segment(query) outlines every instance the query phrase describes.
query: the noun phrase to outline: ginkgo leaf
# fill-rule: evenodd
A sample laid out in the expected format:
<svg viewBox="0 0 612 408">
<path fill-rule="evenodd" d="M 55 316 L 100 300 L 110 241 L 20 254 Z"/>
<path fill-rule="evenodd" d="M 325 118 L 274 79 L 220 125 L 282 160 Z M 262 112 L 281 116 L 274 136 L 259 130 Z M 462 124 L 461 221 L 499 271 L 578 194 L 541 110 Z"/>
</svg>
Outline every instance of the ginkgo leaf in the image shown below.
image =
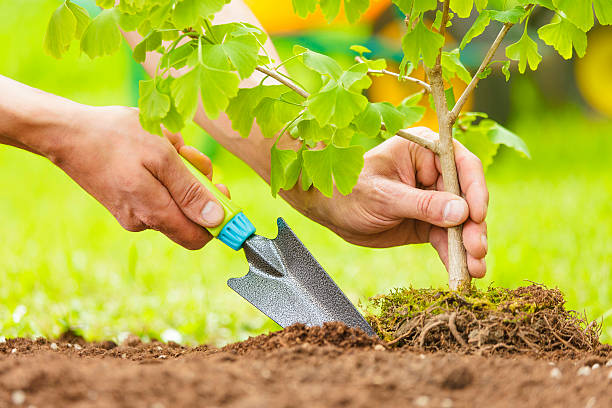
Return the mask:
<svg viewBox="0 0 612 408">
<path fill-rule="evenodd" d="M 335 19 L 338 14 L 340 10 L 341 0 L 319 0 L 319 6 L 326 20 L 330 22 Z"/>
<path fill-rule="evenodd" d="M 430 10 L 435 10 L 437 7 L 437 0 L 392 0 L 405 15 L 410 15 L 414 16 Z"/>
<path fill-rule="evenodd" d="M 209 119 L 214 119 L 218 118 L 219 114 L 226 109 L 229 103 L 229 99 L 237 95 L 240 80 L 235 73 L 220 69 L 214 68 L 205 64 L 200 66 L 200 87 L 203 106 Z"/>
<path fill-rule="evenodd" d="M 504 74 L 506 82 L 509 81 L 510 77 L 510 61 L 505 61 L 503 64 L 501 69 L 503 74 Z"/>
<path fill-rule="evenodd" d="M 298 155 L 296 151 L 292 150 L 284 150 L 278 149 L 275 144 L 271 149 L 271 162 L 270 185 L 273 196 L 275 196 L 279 192 L 281 188 L 287 188 L 287 186 L 293 178 L 289 173 L 292 169 L 293 164 L 298 160 Z M 296 177 L 293 184 L 297 181 Z"/>
<path fill-rule="evenodd" d="M 435 64 L 439 50 L 444 45 L 444 38 L 441 34 L 433 32 L 426 27 L 422 21 L 419 21 L 414 29 L 406 34 L 402 40 L 402 49 L 404 53 L 404 58 L 416 65 L 417 65 L 421 57 L 426 66 L 431 67 Z"/>
<path fill-rule="evenodd" d="M 303 47 L 296 45 L 293 50 L 294 55 L 300 55 L 300 58 L 307 67 L 322 75 L 326 75 L 334 79 L 338 79 L 342 75 L 343 71 L 340 65 L 335 60 L 328 56 L 315 52 Z"/>
<path fill-rule="evenodd" d="M 264 137 L 269 138 L 275 137 L 282 128 L 297 115 L 302 110 L 301 106 L 297 106 L 284 102 L 279 98 L 264 97 L 253 111 L 258 125 Z"/>
<path fill-rule="evenodd" d="M 493 162 L 494 158 L 498 151 L 499 144 L 493 143 L 488 136 L 489 129 L 478 126 L 472 126 L 463 131 L 455 133 L 455 138 L 467 148 L 471 152 L 479 158 L 482 164 L 484 170 L 485 172 Z"/>
<path fill-rule="evenodd" d="M 229 0 L 181 0 L 175 6 L 173 14 L 173 20 L 178 28 L 185 28 L 194 26 L 200 18 L 207 18 L 221 10 L 225 4 L 229 3 Z"/>
<path fill-rule="evenodd" d="M 243 88 L 239 90 L 237 96 L 232 99 L 227 107 L 226 112 L 232 123 L 232 128 L 237 131 L 243 137 L 248 137 L 250 133 L 255 117 L 254 111 L 262 100 L 267 97 L 272 98 L 279 98 L 287 89 L 282 85 L 272 85 L 270 86 L 260 85 L 253 88 Z"/>
<path fill-rule="evenodd" d="M 369 88 L 372 82 L 368 75 L 368 65 L 365 63 L 357 63 L 344 72 L 339 79 L 339 81 L 343 86 L 344 88 L 349 89 L 356 92 L 360 92 L 365 89 Z"/>
<path fill-rule="evenodd" d="M 293 9 L 297 15 L 303 18 L 307 17 L 311 13 L 315 12 L 318 1 L 316 0 L 292 0 Z"/>
<path fill-rule="evenodd" d="M 490 22 L 490 16 L 487 10 L 484 10 L 476 19 L 470 28 L 463 37 L 460 44 L 459 48 L 462 49 L 474 38 L 482 34 Z"/>
<path fill-rule="evenodd" d="M 221 44 L 217 44 L 210 46 L 211 49 L 207 52 L 214 53 L 218 52 L 224 54 L 238 72 L 241 78 L 245 79 L 251 75 L 257 65 L 257 55 L 259 48 L 259 46 L 255 37 L 248 35 L 241 35 L 241 36 L 229 38 Z"/>
<path fill-rule="evenodd" d="M 76 39 L 80 39 L 85 30 L 90 23 L 91 19 L 86 9 L 76 4 L 71 1 L 66 1 L 66 5 L 72 12 L 76 20 L 76 28 L 74 36 Z"/>
<path fill-rule="evenodd" d="M 367 98 L 360 94 L 346 89 L 337 81 L 330 80 L 319 92 L 310 96 L 307 101 L 307 105 L 309 110 L 318 121 L 321 126 L 331 123 L 340 128 L 346 127 L 353 119 L 358 114 L 367 106 Z"/>
<path fill-rule="evenodd" d="M 530 38 L 525 30 L 520 40 L 506 48 L 506 56 L 511 59 L 519 61 L 519 72 L 524 74 L 528 63 L 531 70 L 536 70 L 542 58 L 538 51 L 537 43 Z"/>
<path fill-rule="evenodd" d="M 332 126 L 328 125 L 321 127 L 316 119 L 312 118 L 306 118 L 299 121 L 293 131 L 293 136 L 301 138 L 308 146 L 315 147 L 320 142 L 328 143 L 331 139 L 335 129 Z"/>
<path fill-rule="evenodd" d="M 96 16 L 85 30 L 82 36 L 80 46 L 82 51 L 86 53 L 92 59 L 98 57 L 112 54 L 118 50 L 121 42 L 121 35 L 117 23 L 117 9 L 104 9 L 98 16 Z"/>
<path fill-rule="evenodd" d="M 141 113 L 149 120 L 161 120 L 167 114 L 170 109 L 170 98 L 158 90 L 154 79 L 150 80 L 141 80 L 139 83 L 139 106 L 141 109 Z"/>
<path fill-rule="evenodd" d="M 593 0 L 593 5 L 599 24 L 606 25 L 612 25 L 612 0 Z"/>
<path fill-rule="evenodd" d="M 517 24 L 527 13 L 526 8 L 519 6 L 506 10 L 489 10 L 489 14 L 490 18 L 499 22 Z"/>
<path fill-rule="evenodd" d="M 575 24 L 579 28 L 585 32 L 592 28 L 594 24 L 593 5 L 593 0 L 553 0 L 553 4 L 559 9 L 564 12 L 568 20 Z"/>
<path fill-rule="evenodd" d="M 195 68 L 179 77 L 174 80 L 171 85 L 171 94 L 176 104 L 177 111 L 187 120 L 192 119 L 196 112 L 199 100 L 199 94 L 201 73 L 199 67 L 195 67 Z"/>
<path fill-rule="evenodd" d="M 525 142 L 517 135 L 491 119 L 485 119 L 480 122 L 480 126 L 489 129 L 488 136 L 493 143 L 505 145 L 513 149 L 525 157 L 531 158 L 529 150 Z"/>
<path fill-rule="evenodd" d="M 563 58 L 568 59 L 572 58 L 574 48 L 578 57 L 582 57 L 586 54 L 587 42 L 587 35 L 567 19 L 561 18 L 559 21 L 543 26 L 537 31 L 538 35 L 545 43 L 554 47 Z"/>
<path fill-rule="evenodd" d="M 458 16 L 462 18 L 466 18 L 470 16 L 472 10 L 474 5 L 474 0 L 450 0 L 450 9 L 454 11 Z"/>
<path fill-rule="evenodd" d="M 354 23 L 358 21 L 363 13 L 368 9 L 371 0 L 344 0 L 344 4 L 345 14 L 349 23 Z"/>
<path fill-rule="evenodd" d="M 456 76 L 465 83 L 469 83 L 471 80 L 471 75 L 464 66 L 461 62 L 459 58 L 459 49 L 455 49 L 450 52 L 442 52 L 441 61 L 442 70 L 444 79 L 448 81 Z"/>
<path fill-rule="evenodd" d="M 334 185 L 341 194 L 345 195 L 349 194 L 356 183 L 364 162 L 363 157 L 364 150 L 362 146 L 338 147 L 331 144 L 322 150 L 309 150 L 303 152 L 304 167 L 307 169 L 307 173 L 315 187 L 323 194 L 328 197 L 333 196 Z"/>
<path fill-rule="evenodd" d="M 60 58 L 69 48 L 71 41 L 74 39 L 77 27 L 77 20 L 73 13 L 68 6 L 66 2 L 64 2 L 56 9 L 50 18 L 44 40 L 44 48 L 47 53 L 56 58 Z"/>
</svg>

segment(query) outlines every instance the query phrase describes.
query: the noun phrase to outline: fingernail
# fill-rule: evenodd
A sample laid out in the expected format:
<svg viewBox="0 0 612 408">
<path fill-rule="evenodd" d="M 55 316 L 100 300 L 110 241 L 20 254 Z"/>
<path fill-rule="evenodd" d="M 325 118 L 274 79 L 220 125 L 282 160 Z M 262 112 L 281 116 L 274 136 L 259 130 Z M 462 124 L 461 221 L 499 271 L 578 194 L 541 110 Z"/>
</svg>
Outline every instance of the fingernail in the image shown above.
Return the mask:
<svg viewBox="0 0 612 408">
<path fill-rule="evenodd" d="M 202 210 L 201 213 L 202 218 L 207 227 L 213 227 L 219 225 L 223 220 L 225 214 L 223 208 L 217 203 L 213 201 L 208 201 Z"/>
<path fill-rule="evenodd" d="M 451 200 L 446 204 L 443 215 L 444 221 L 455 224 L 459 223 L 464 220 L 465 207 L 462 201 L 456 200 Z"/>
<path fill-rule="evenodd" d="M 481 242 L 485 250 L 485 255 L 488 251 L 488 243 L 487 236 L 484 234 L 482 234 L 481 237 Z"/>
</svg>

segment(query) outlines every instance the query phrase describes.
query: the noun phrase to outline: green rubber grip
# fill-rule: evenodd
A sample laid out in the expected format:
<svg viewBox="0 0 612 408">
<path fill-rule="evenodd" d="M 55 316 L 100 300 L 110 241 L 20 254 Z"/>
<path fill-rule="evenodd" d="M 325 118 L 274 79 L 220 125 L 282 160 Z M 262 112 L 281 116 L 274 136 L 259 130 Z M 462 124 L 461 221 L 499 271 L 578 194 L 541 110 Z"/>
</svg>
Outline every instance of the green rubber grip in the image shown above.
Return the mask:
<svg viewBox="0 0 612 408">
<path fill-rule="evenodd" d="M 225 225 L 237 214 L 241 212 L 241 208 L 233 202 L 225 195 L 204 175 L 187 161 L 183 159 L 184 162 L 196 177 L 204 186 L 209 191 L 212 193 L 223 208 L 225 214 L 223 222 L 219 226 L 212 228 L 206 228 L 214 237 L 218 236 Z"/>
</svg>

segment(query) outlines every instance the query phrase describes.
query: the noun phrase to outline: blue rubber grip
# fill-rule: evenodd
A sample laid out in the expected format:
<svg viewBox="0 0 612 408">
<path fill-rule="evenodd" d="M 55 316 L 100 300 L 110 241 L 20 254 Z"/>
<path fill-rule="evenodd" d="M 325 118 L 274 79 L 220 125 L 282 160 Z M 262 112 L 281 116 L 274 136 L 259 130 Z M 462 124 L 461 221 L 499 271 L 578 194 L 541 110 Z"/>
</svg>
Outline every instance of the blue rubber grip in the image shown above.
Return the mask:
<svg viewBox="0 0 612 408">
<path fill-rule="evenodd" d="M 221 241 L 234 250 L 239 250 L 247 239 L 257 231 L 254 226 L 246 216 L 241 212 L 239 212 L 229 221 L 225 225 L 217 237 Z"/>
</svg>

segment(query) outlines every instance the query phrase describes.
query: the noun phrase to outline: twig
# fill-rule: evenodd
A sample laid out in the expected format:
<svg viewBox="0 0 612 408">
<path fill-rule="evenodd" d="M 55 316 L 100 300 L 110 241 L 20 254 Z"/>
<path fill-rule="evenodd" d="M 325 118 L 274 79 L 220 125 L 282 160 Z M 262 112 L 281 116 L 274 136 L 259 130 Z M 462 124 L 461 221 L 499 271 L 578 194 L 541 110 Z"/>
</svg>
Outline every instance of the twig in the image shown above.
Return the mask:
<svg viewBox="0 0 612 408">
<path fill-rule="evenodd" d="M 512 23 L 505 23 L 492 44 L 484 58 L 480 66 L 470 82 L 455 104 L 449 115 L 449 119 L 451 124 L 455 122 L 461 110 L 467 101 L 468 98 L 477 85 L 480 79 L 479 74 L 483 72 L 486 69 L 507 33 L 514 24 Z M 531 4 L 526 7 L 526 12 L 533 8 L 533 4 Z"/>
<path fill-rule="evenodd" d="M 436 320 L 430 323 L 426 326 L 423 329 L 420 334 L 419 339 L 419 348 L 423 348 L 425 340 L 426 335 L 434 328 L 445 323 L 448 319 L 448 316 L 442 315 L 440 315 Z"/>
<path fill-rule="evenodd" d="M 288 87 L 297 93 L 301 96 L 305 98 L 309 98 L 309 93 L 297 85 L 292 81 L 282 76 L 276 72 L 262 66 L 256 66 L 256 70 L 265 74 L 275 79 L 279 82 Z"/>
<path fill-rule="evenodd" d="M 372 69 L 368 69 L 368 74 L 376 74 L 393 76 L 401 80 L 405 80 L 420 85 L 423 89 L 425 94 L 431 93 L 431 88 L 428 83 L 417 78 L 412 77 L 404 75 L 400 75 L 397 73 L 390 71 L 386 69 L 376 70 Z M 364 63 L 365 61 L 358 56 L 354 58 L 357 62 Z"/>
<path fill-rule="evenodd" d="M 547 319 L 546 316 L 543 316 L 543 318 L 547 325 L 551 333 L 560 341 L 566 346 L 572 349 L 577 352 L 580 351 L 575 347 L 561 338 L 555 331 L 550 324 Z"/>
<path fill-rule="evenodd" d="M 444 36 L 449 15 L 449 6 L 450 0 L 446 0 L 443 5 L 442 17 L 441 22 L 439 33 Z"/>
<path fill-rule="evenodd" d="M 406 129 L 400 129 L 396 134 L 396 135 L 420 145 L 421 146 L 430 150 L 435 153 L 439 152 L 438 144 L 436 140 L 430 140 L 411 132 Z M 385 129 L 384 124 L 380 127 Z"/>
</svg>

